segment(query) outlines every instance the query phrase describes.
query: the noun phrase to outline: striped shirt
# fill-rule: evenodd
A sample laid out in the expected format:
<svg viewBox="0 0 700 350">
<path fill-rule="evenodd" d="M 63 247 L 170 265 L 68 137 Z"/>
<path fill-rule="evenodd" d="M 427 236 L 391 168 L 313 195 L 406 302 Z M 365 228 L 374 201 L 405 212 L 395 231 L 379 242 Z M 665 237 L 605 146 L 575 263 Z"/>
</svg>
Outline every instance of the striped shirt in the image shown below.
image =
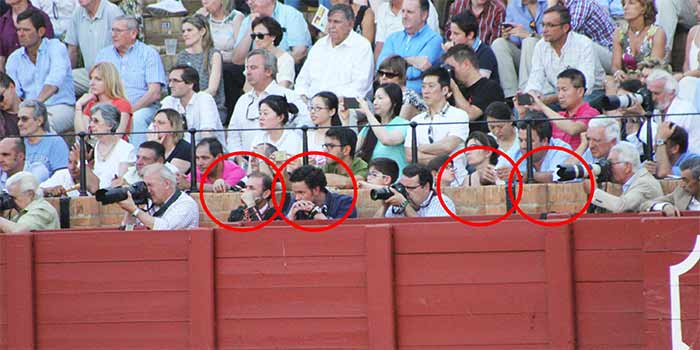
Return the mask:
<svg viewBox="0 0 700 350">
<path fill-rule="evenodd" d="M 484 6 L 484 8 L 477 18 L 479 22 L 479 36 L 482 41 L 489 45 L 500 36 L 501 25 L 505 19 L 506 11 L 504 6 L 500 1 L 494 0 L 489 0 Z M 449 11 L 449 16 L 450 18 L 466 10 L 469 10 L 473 12 L 471 8 L 471 0 L 456 0 L 451 4 Z M 446 37 L 449 37 L 450 20 L 448 20 L 445 29 Z"/>
<path fill-rule="evenodd" d="M 612 50 L 612 35 L 615 29 L 615 24 L 609 14 L 596 2 L 589 0 L 567 0 L 567 6 L 569 9 L 571 17 L 571 24 L 572 30 L 587 36 L 595 42 Z"/>
</svg>

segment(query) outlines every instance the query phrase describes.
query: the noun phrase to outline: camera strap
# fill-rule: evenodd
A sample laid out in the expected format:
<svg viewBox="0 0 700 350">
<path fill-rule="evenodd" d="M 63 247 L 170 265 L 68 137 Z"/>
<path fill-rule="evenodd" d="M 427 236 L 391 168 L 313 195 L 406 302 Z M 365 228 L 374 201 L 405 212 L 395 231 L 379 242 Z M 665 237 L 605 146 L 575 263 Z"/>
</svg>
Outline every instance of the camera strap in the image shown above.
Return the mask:
<svg viewBox="0 0 700 350">
<path fill-rule="evenodd" d="M 151 216 L 157 217 L 161 217 L 167 210 L 182 194 L 182 192 L 178 189 L 177 188 L 175 192 L 155 213 Z"/>
</svg>

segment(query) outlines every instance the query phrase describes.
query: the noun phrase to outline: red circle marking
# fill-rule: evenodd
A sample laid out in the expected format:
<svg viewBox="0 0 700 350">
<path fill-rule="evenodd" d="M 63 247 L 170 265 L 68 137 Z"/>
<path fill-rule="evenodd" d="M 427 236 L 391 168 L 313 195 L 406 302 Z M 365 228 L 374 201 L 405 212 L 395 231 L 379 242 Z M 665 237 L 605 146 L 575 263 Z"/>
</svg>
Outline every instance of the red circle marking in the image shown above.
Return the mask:
<svg viewBox="0 0 700 350">
<path fill-rule="evenodd" d="M 208 209 L 204 196 L 204 181 L 200 181 L 200 191 L 199 195 L 201 204 L 207 216 L 219 226 L 225 229 L 237 232 L 249 232 L 258 230 L 271 223 L 277 215 L 284 216 L 276 206 L 275 208 L 275 214 L 265 221 L 257 225 L 250 227 L 237 227 L 226 224 L 218 220 Z M 256 153 L 245 151 L 238 151 L 229 153 L 216 158 L 205 171 L 202 175 L 200 179 L 206 179 L 210 171 L 220 162 L 230 157 L 241 155 L 245 155 L 254 157 L 265 161 L 277 174 L 279 171 L 277 167 L 269 158 Z M 282 182 L 282 189 L 283 193 L 287 191 L 284 182 Z M 274 198 L 274 182 L 273 184 L 271 196 Z M 196 177 L 196 170 L 194 175 Z"/>
<path fill-rule="evenodd" d="M 452 154 L 440 168 L 437 177 L 437 182 L 436 186 L 437 196 L 441 205 L 448 214 L 454 219 L 464 224 L 472 226 L 483 227 L 494 225 L 502 221 L 515 211 L 519 202 L 522 198 L 523 186 L 518 186 L 518 197 L 517 201 L 513 200 L 511 184 L 513 172 L 517 172 L 521 184 L 522 182 L 522 175 L 518 169 L 515 162 L 507 154 L 500 150 L 487 146 L 479 146 L 481 145 L 467 147 Z M 441 189 L 441 180 L 446 166 L 458 156 L 471 150 L 483 150 L 495 152 L 506 159 L 513 166 L 509 176 L 509 180 L 507 184 L 508 188 L 508 194 L 513 205 L 505 214 L 493 220 L 485 222 L 472 222 L 459 217 L 449 209 L 444 201 Z"/>
<path fill-rule="evenodd" d="M 328 153 L 316 151 L 308 151 L 296 155 L 290 158 L 283 163 L 276 172 L 273 182 L 273 190 L 276 182 L 280 180 L 282 172 L 287 165 L 299 158 L 310 155 L 315 155 L 324 156 L 335 161 L 343 167 L 347 172 L 349 174 L 353 184 L 353 197 L 351 205 L 349 209 L 342 218 L 327 226 L 315 227 L 317 228 L 302 226 L 287 218 L 286 215 L 280 214 L 280 215 L 284 221 L 296 229 L 311 232 L 320 232 L 329 230 L 339 225 L 349 217 L 356 205 L 358 194 L 358 185 L 353 173 L 349 166 L 340 159 Z M 284 196 L 282 196 L 282 200 L 278 208 L 274 194 L 272 195 L 273 203 L 278 212 L 279 212 L 284 202 Z"/>
<path fill-rule="evenodd" d="M 544 150 L 553 150 L 562 151 L 572 155 L 582 164 L 588 173 L 591 185 L 591 188 L 588 199 L 584 207 L 572 217 L 564 221 L 550 222 L 543 221 L 533 218 L 523 211 L 517 205 L 516 208 L 517 212 L 526 219 L 531 222 L 539 225 L 552 227 L 564 225 L 574 221 L 583 215 L 592 202 L 595 189 L 595 180 L 591 168 L 583 158 L 575 152 L 566 148 L 558 146 L 543 146 L 534 149 L 524 155 L 516 161 L 516 166 L 519 166 L 526 158 L 535 153 Z M 512 176 L 512 172 L 508 180 L 510 183 Z"/>
</svg>

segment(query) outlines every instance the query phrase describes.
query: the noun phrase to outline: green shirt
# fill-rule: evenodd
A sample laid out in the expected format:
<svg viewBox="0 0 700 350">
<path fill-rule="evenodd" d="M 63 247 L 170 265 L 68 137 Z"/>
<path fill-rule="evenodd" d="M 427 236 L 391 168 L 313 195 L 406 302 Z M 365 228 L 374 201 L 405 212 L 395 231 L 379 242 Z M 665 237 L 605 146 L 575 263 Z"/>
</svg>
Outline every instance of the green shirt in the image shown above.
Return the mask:
<svg viewBox="0 0 700 350">
<path fill-rule="evenodd" d="M 355 157 L 350 167 L 350 168 L 356 178 L 359 177 L 366 178 L 368 171 L 368 165 L 365 161 L 360 158 Z M 336 174 L 343 175 L 340 171 L 345 172 L 345 168 L 335 163 L 331 164 L 327 164 L 322 167 L 323 173 L 332 174 Z"/>
<path fill-rule="evenodd" d="M 55 208 L 43 198 L 41 198 L 31 202 L 26 208 L 22 210 L 12 218 L 12 221 L 25 226 L 31 231 L 37 230 L 56 229 L 60 229 L 58 218 L 58 214 Z"/>
</svg>

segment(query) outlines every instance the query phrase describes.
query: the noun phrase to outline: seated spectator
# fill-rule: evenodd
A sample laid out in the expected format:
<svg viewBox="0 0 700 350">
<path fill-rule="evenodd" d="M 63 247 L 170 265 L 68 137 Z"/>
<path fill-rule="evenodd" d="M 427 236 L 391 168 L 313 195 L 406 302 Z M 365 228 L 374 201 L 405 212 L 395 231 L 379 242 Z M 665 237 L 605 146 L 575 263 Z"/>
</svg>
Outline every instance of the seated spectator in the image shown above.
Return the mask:
<svg viewBox="0 0 700 350">
<path fill-rule="evenodd" d="M 80 195 L 80 178 L 81 174 L 80 161 L 80 152 L 77 142 L 70 150 L 67 168 L 58 170 L 48 179 L 40 184 L 45 197 L 62 197 L 60 196 L 76 197 Z M 88 179 L 94 176 L 93 167 L 94 169 L 94 156 L 93 147 L 86 143 L 86 164 L 89 170 L 87 171 Z M 98 189 L 98 181 L 86 182 L 86 190 L 87 194 L 95 193 Z"/>
<path fill-rule="evenodd" d="M 242 13 L 233 8 L 232 3 L 228 0 L 208 0 L 202 2 L 203 7 L 196 12 L 207 17 L 211 31 L 211 36 L 215 48 L 220 51 L 223 57 L 223 62 L 231 63 L 233 58 L 233 52 L 244 16 Z"/>
<path fill-rule="evenodd" d="M 200 90 L 212 96 L 216 104 L 221 122 L 222 124 L 228 119 L 225 103 L 224 91 L 222 75 L 222 69 L 223 61 L 221 53 L 215 50 L 207 20 L 204 16 L 199 15 L 195 15 L 185 19 L 182 24 L 183 39 L 185 44 L 185 49 L 177 54 L 176 66 L 180 66 L 185 65 L 193 68 L 198 72 Z"/>
<path fill-rule="evenodd" d="M 17 115 L 21 100 L 17 94 L 14 82 L 8 75 L 0 71 L 0 89 L 3 89 L 0 93 L 0 139 L 13 136 L 19 136 L 19 131 L 17 125 L 18 120 Z"/>
<path fill-rule="evenodd" d="M 111 31 L 113 21 L 123 13 L 118 6 L 107 0 L 81 0 L 77 2 L 80 6 L 72 15 L 64 41 L 68 47 L 68 53 L 71 63 L 75 94 L 81 96 L 88 92 L 90 78 L 88 73 L 92 68 L 99 50 L 112 44 Z M 84 68 L 78 68 L 80 52 Z"/>
<path fill-rule="evenodd" d="M 662 189 L 659 183 L 640 163 L 638 154 L 636 148 L 628 142 L 622 141 L 611 149 L 608 159 L 612 167 L 612 182 L 618 184 L 622 185 L 622 196 L 616 196 L 608 193 L 599 187 L 594 191 L 592 204 L 598 207 L 596 212 L 611 212 L 615 213 L 626 212 L 637 212 L 642 210 L 642 204 L 646 201 L 659 197 L 663 195 Z M 586 194 L 590 193 L 590 181 L 584 181 L 583 183 Z"/>
<path fill-rule="evenodd" d="M 177 187 L 177 176 L 162 164 L 151 164 L 143 169 L 144 181 L 147 186 L 150 197 L 146 207 L 147 211 L 137 207 L 129 193 L 128 198 L 118 203 L 121 209 L 125 211 L 123 225 L 128 227 L 139 223 L 151 230 L 169 230 L 193 228 L 197 228 L 199 223 L 199 204 L 186 193 L 181 192 Z"/>
<path fill-rule="evenodd" d="M 654 24 L 656 17 L 656 8 L 653 0 L 627 0 L 623 3 L 627 9 L 625 13 L 625 22 L 613 32 L 613 45 L 612 68 L 613 75 L 618 82 L 632 78 L 638 74 L 638 63 L 650 57 L 665 61 L 666 35 L 662 28 Z"/>
<path fill-rule="evenodd" d="M 351 169 L 351 174 L 348 174 L 345 168 L 332 159 L 328 159 L 322 168 L 326 176 L 328 186 L 341 189 L 349 189 L 353 188 L 352 175 L 358 182 L 363 180 L 367 177 L 368 166 L 366 162 L 361 158 L 355 156 L 357 141 L 357 136 L 354 131 L 348 128 L 340 127 L 328 129 L 326 132 L 324 148 L 326 152 L 342 160 Z"/>
<path fill-rule="evenodd" d="M 488 44 L 482 42 L 478 35 L 479 28 L 476 17 L 469 11 L 464 11 L 452 17 L 450 25 L 450 35 L 447 42 L 443 43 L 443 48 L 446 52 L 452 47 L 459 45 L 466 45 L 474 50 L 477 57 L 479 71 L 482 77 L 493 80 L 498 84 L 500 82 L 496 57 L 493 51 Z"/>
<path fill-rule="evenodd" d="M 617 144 L 620 140 L 620 126 L 617 120 L 610 118 L 602 117 L 600 118 L 594 118 L 590 119 L 587 130 L 582 138 L 582 145 L 587 145 L 582 155 L 583 159 L 589 164 L 597 163 L 608 158 L 609 153 L 613 146 Z M 579 163 L 575 157 L 571 157 L 570 162 Z"/>
<path fill-rule="evenodd" d="M 700 211 L 700 157 L 695 157 L 682 162 L 680 166 L 681 176 L 683 183 L 675 188 L 673 192 L 646 202 L 642 206 L 641 210 L 646 211 L 661 211 L 666 216 L 681 216 L 680 211 Z"/>
<path fill-rule="evenodd" d="M 517 136 L 518 131 L 515 127 L 511 110 L 505 102 L 491 102 L 484 112 L 491 135 L 495 136 L 498 148 L 508 155 L 514 162 L 517 161 L 516 154 L 521 150 Z M 504 157 L 499 157 L 496 167 L 499 168 L 512 164 Z"/>
<path fill-rule="evenodd" d="M 404 26 L 402 20 L 402 14 L 403 0 L 391 0 L 389 1 L 383 1 L 377 6 L 371 6 L 376 14 L 375 20 L 376 26 L 376 30 L 374 42 L 375 46 L 375 62 L 382 62 L 377 58 L 383 48 L 385 42 L 389 35 L 403 30 Z M 434 33 L 441 33 L 440 26 L 437 10 L 432 1 L 427 1 L 428 11 L 427 25 Z"/>
<path fill-rule="evenodd" d="M 211 95 L 203 91 L 200 91 L 199 78 L 197 71 L 192 67 L 185 65 L 178 65 L 170 69 L 169 78 L 168 77 L 171 95 L 164 98 L 161 102 L 161 107 L 173 109 L 177 111 L 185 117 L 187 127 L 195 129 L 199 131 L 194 138 L 198 141 L 205 137 L 212 136 L 216 137 L 222 144 L 225 144 L 225 136 L 217 108 L 216 103 Z"/>
<path fill-rule="evenodd" d="M 382 85 L 376 90 L 373 105 L 374 114 L 372 113 L 366 101 L 360 99 L 360 111 L 367 116 L 368 125 L 360 131 L 358 139 L 358 157 L 367 162 L 379 157 L 392 159 L 399 167 L 400 172 L 407 163 L 404 146 L 404 142 L 409 128 L 408 121 L 399 116 L 402 106 L 402 92 L 398 85 L 390 83 Z"/>
<path fill-rule="evenodd" d="M 135 165 L 128 167 L 126 173 L 112 181 L 111 187 L 124 186 L 132 185 L 143 180 L 143 169 L 150 164 L 163 164 L 176 175 L 179 171 L 176 167 L 169 163 L 165 162 L 163 145 L 155 141 L 147 141 L 140 145 L 136 155 Z"/>
<path fill-rule="evenodd" d="M 54 132 L 61 133 L 73 128 L 73 107 L 75 100 L 71 69 L 65 45 L 57 39 L 47 39 L 45 18 L 36 10 L 28 10 L 18 15 L 17 22 L 19 42 L 23 46 L 11 54 L 7 60 L 7 74 L 12 78 L 16 85 L 17 94 L 23 99 L 35 99 L 45 104 L 48 111 L 50 127 Z"/>
<path fill-rule="evenodd" d="M 163 145 L 164 151 L 165 162 L 174 165 L 181 174 L 190 174 L 192 155 L 192 147 L 189 142 L 183 139 L 185 128 L 185 122 L 181 114 L 173 109 L 161 109 L 155 115 L 151 130 L 159 133 L 149 133 L 148 136 L 149 141 L 156 141 Z"/>
<path fill-rule="evenodd" d="M 585 58 L 597 57 L 597 62 L 607 73 L 611 73 L 613 31 L 615 31 L 615 24 L 610 15 L 599 4 L 594 1 L 586 0 L 564 0 L 563 3 L 568 9 L 571 17 L 570 22 L 571 30 L 580 34 L 584 35 L 593 41 L 594 52 L 595 56 L 590 56 Z M 550 4 L 559 2 L 557 0 L 549 0 Z"/>
<path fill-rule="evenodd" d="M 400 114 L 403 119 L 410 120 L 418 114 L 427 111 L 427 107 L 420 94 L 413 90 L 407 88 L 406 83 L 406 78 L 407 62 L 403 57 L 396 55 L 388 57 L 381 62 L 377 74 L 378 81 L 380 85 L 392 83 L 399 85 L 403 93 L 403 103 Z"/>
<path fill-rule="evenodd" d="M 605 10 L 606 13 L 611 16 L 614 21 L 618 23 L 624 21 L 624 11 L 623 6 L 620 0 L 597 0 L 598 5 Z"/>
<path fill-rule="evenodd" d="M 682 73 L 676 75 L 676 79 L 679 80 L 679 93 L 682 98 L 688 101 L 693 101 L 696 109 L 700 110 L 700 24 L 692 27 L 687 36 L 685 48 L 685 56 Z M 700 2 L 697 7 L 697 13 L 700 18 Z"/>
<path fill-rule="evenodd" d="M 215 165 L 208 174 L 207 178 L 202 179 L 202 175 L 213 162 L 218 158 L 224 155 L 222 145 L 216 138 L 204 138 L 197 144 L 196 151 L 196 158 L 197 168 L 196 175 L 198 184 L 205 183 L 203 188 L 205 192 L 226 192 L 237 185 L 245 176 L 245 170 L 232 161 L 225 159 Z M 179 181 L 180 189 L 187 189 L 190 185 L 190 175 L 187 176 L 187 181 Z"/>
<path fill-rule="evenodd" d="M 270 178 L 274 178 L 275 172 L 266 162 L 255 157 L 250 157 L 248 164 L 247 173 L 249 175 L 253 173 L 258 172 L 268 175 Z M 263 156 L 273 161 L 276 161 L 275 156 L 278 151 L 276 147 L 268 143 L 264 143 L 257 145 L 253 148 L 253 152 Z M 277 185 L 281 190 L 281 183 L 277 183 Z"/>
<path fill-rule="evenodd" d="M 456 179 L 454 161 L 450 161 L 445 167 L 441 178 L 439 179 L 441 188 L 457 187 L 460 185 L 455 181 Z M 437 188 L 438 178 L 439 172 L 442 166 L 446 163 L 449 158 L 449 155 L 443 155 L 432 159 L 426 166 L 429 169 L 434 181 L 433 185 Z"/>
<path fill-rule="evenodd" d="M 298 111 L 296 105 L 288 102 L 284 97 L 276 95 L 269 95 L 259 102 L 260 117 L 259 126 L 262 130 L 257 131 L 251 144 L 256 145 L 263 143 L 268 143 L 276 147 L 279 151 L 283 151 L 289 154 L 294 155 L 302 152 L 302 139 L 294 130 L 283 129 L 288 122 L 290 113 L 295 115 Z"/>
<path fill-rule="evenodd" d="M 22 171 L 10 177 L 7 181 L 7 190 L 9 195 L 12 196 L 17 212 L 10 220 L 0 217 L 0 232 L 7 233 L 14 233 L 39 230 L 55 229 L 59 229 L 59 223 L 58 214 L 53 206 L 44 199 L 41 189 L 39 187 L 39 182 L 33 174 Z"/>
<path fill-rule="evenodd" d="M 327 184 L 326 177 L 322 170 L 310 165 L 305 165 L 296 169 L 289 175 L 289 179 L 291 186 L 293 200 L 290 204 L 288 211 L 283 214 L 291 221 L 314 219 L 318 220 L 335 219 L 341 218 L 349 211 L 351 211 L 349 218 L 357 218 L 357 212 L 355 207 L 351 207 L 353 197 L 332 192 L 326 188 Z"/>
<path fill-rule="evenodd" d="M 309 109 L 311 120 L 317 128 L 308 132 L 308 147 L 309 151 L 323 151 L 323 145 L 325 142 L 326 131 L 332 126 L 341 126 L 342 122 L 338 113 L 339 103 L 337 96 L 333 93 L 328 91 L 321 91 L 312 97 Z M 322 165 L 325 161 L 325 157 L 320 157 L 321 159 L 317 159 Z"/>
<path fill-rule="evenodd" d="M 38 10 L 44 20 L 45 26 L 45 38 L 54 38 L 53 27 L 49 18 L 44 12 L 34 7 L 29 0 L 19 0 L 10 5 L 10 10 L 4 13 L 0 19 L 0 71 L 6 71 L 6 61 L 12 52 L 20 48 L 20 43 L 18 39 L 17 20 L 18 16 L 27 10 Z"/>
<path fill-rule="evenodd" d="M 398 191 L 394 188 L 390 188 L 393 195 L 387 199 L 382 201 L 382 205 L 375 214 L 375 217 L 416 217 L 449 216 L 441 204 L 433 187 L 433 178 L 429 169 L 425 166 L 417 164 L 409 164 L 404 168 L 399 182 L 405 189 L 406 196 Z M 443 194 L 443 200 L 452 213 L 456 213 L 455 206 L 451 199 Z"/>
<path fill-rule="evenodd" d="M 468 168 L 468 175 L 464 182 L 464 187 L 477 187 L 483 185 L 504 184 L 505 182 L 499 179 L 495 166 L 498 162 L 499 154 L 495 152 L 486 150 L 471 150 L 465 152 Z M 477 131 L 470 134 L 466 142 L 466 147 L 481 146 L 487 146 L 498 149 L 498 146 L 494 138 L 480 131 Z"/>
<path fill-rule="evenodd" d="M 139 31 L 139 23 L 136 18 L 128 16 L 119 16 L 113 20 L 112 28 L 112 45 L 101 49 L 98 53 L 95 62 L 110 62 L 116 67 L 124 84 L 126 95 L 132 107 L 133 115 L 133 122 L 132 131 L 137 133 L 146 131 L 153 118 L 155 112 L 159 109 L 158 105 L 161 89 L 165 84 L 165 79 L 163 64 L 156 50 L 137 39 Z M 131 134 L 130 139 L 131 145 L 139 145 L 146 140 L 145 134 Z"/>
<path fill-rule="evenodd" d="M 686 28 L 690 28 L 698 22 L 695 9 L 698 4 L 692 0 L 668 0 L 666 1 L 656 1 L 655 3 L 658 11 L 657 20 L 657 24 L 663 28 L 667 36 L 666 45 L 666 52 L 671 52 L 674 41 L 674 37 L 677 29 L 678 23 Z"/>
<path fill-rule="evenodd" d="M 38 8 L 45 13 L 50 15 L 50 20 L 54 29 L 54 36 L 58 39 L 63 41 L 71 21 L 72 16 L 75 10 L 79 6 L 79 2 L 74 0 L 34 0 Z"/>
<path fill-rule="evenodd" d="M 282 87 L 291 89 L 294 84 L 296 72 L 295 71 L 295 63 L 294 59 L 288 51 L 283 50 L 278 47 L 282 41 L 284 30 L 278 22 L 273 17 L 259 17 L 252 21 L 253 32 L 250 34 L 253 39 L 254 45 L 257 48 L 266 50 L 273 54 L 277 59 L 277 72 L 275 78 L 276 82 Z"/>
<path fill-rule="evenodd" d="M 681 175 L 680 165 L 686 160 L 691 158 L 700 157 L 700 155 L 688 151 L 688 135 L 684 128 L 667 121 L 659 124 L 655 144 L 655 161 L 647 161 L 644 165 L 651 174 L 658 178 L 665 178 L 672 175 L 677 177 Z"/>
<path fill-rule="evenodd" d="M 55 172 L 66 167 L 69 153 L 66 143 L 60 138 L 49 132 L 48 114 L 44 104 L 36 100 L 27 100 L 20 103 L 18 114 L 18 127 L 20 135 L 24 138 L 25 149 L 26 153 L 24 170 L 33 173 L 39 182 L 46 180 Z"/>
<path fill-rule="evenodd" d="M 493 80 L 485 78 L 479 72 L 479 62 L 477 56 L 473 50 L 466 45 L 462 44 L 451 48 L 443 55 L 445 63 L 453 68 L 454 77 L 450 82 L 451 89 L 455 102 L 456 107 L 463 110 L 468 114 L 470 122 L 469 127 L 470 132 L 479 131 L 488 132 L 488 126 L 483 112 L 490 103 L 497 101 L 504 101 L 504 94 L 498 83 Z"/>
<path fill-rule="evenodd" d="M 524 90 L 531 70 L 532 58 L 535 46 L 540 39 L 543 32 L 543 25 L 542 20 L 544 12 L 547 8 L 547 0 L 512 0 L 508 2 L 505 21 L 501 33 L 501 37 L 496 39 L 491 43 L 491 47 L 497 59 L 500 84 L 504 91 L 506 97 L 512 97 L 520 90 Z"/>
<path fill-rule="evenodd" d="M 87 132 L 87 126 L 90 121 L 90 111 L 95 104 L 104 103 L 109 103 L 116 107 L 120 112 L 120 124 L 117 129 L 117 133 L 125 133 L 130 132 L 132 110 L 129 102 L 126 98 L 124 87 L 116 68 L 112 63 L 106 62 L 100 62 L 93 66 L 89 73 L 90 81 L 90 90 L 79 99 L 75 105 L 74 130 L 76 133 L 83 132 Z M 122 138 L 128 142 L 129 134 L 121 134 Z"/>
<path fill-rule="evenodd" d="M 295 83 L 295 91 L 305 100 L 321 91 L 331 91 L 338 96 L 349 97 L 364 97 L 370 92 L 373 75 L 374 65 L 371 43 L 363 37 L 352 30 L 354 15 L 350 6 L 343 4 L 337 4 L 330 9 L 328 17 L 328 35 L 318 40 L 311 49 Z"/>
<path fill-rule="evenodd" d="M 365 181 L 358 181 L 358 185 L 360 189 L 369 189 L 384 188 L 398 181 L 399 171 L 398 165 L 393 159 L 379 157 L 373 159 L 369 162 L 367 175 Z"/>
<path fill-rule="evenodd" d="M 7 137 L 0 140 L 0 194 L 6 187 L 6 182 L 8 178 L 15 174 L 24 170 L 25 162 L 25 146 L 21 138 Z"/>
<path fill-rule="evenodd" d="M 525 110 L 532 110 L 543 113 L 552 122 L 552 136 L 565 142 L 575 149 L 579 147 L 581 143 L 581 139 L 580 134 L 586 131 L 589 120 L 600 113 L 586 102 L 584 98 L 586 82 L 585 77 L 581 72 L 573 68 L 569 68 L 559 73 L 557 81 L 557 91 L 558 103 L 563 111 L 557 113 L 545 104 L 536 96 L 531 94 L 534 103 L 527 106 L 519 106 L 517 98 L 513 100 L 520 115 L 525 115 Z M 580 153 L 584 152 L 586 146 L 584 145 Z"/>
<path fill-rule="evenodd" d="M 332 6 L 339 4 L 345 4 L 351 7 L 354 14 L 353 31 L 363 36 L 372 44 L 374 43 L 376 26 L 375 28 L 375 18 L 374 11 L 369 6 L 358 4 L 351 0 L 331 0 L 330 2 Z"/>
<path fill-rule="evenodd" d="M 278 2 L 274 0 L 257 0 L 249 3 L 251 9 L 251 13 L 245 17 L 241 24 L 241 30 L 239 30 L 235 45 L 233 60 L 233 64 L 243 64 L 251 47 L 252 41 L 251 34 L 253 28 L 251 24 L 255 18 L 266 17 L 273 17 L 286 30 L 278 47 L 285 51 L 289 51 L 294 58 L 297 64 L 302 63 L 307 54 L 308 49 L 312 44 L 311 36 L 308 27 L 307 23 L 302 13 L 290 6 Z"/>
<path fill-rule="evenodd" d="M 258 133 L 256 129 L 260 127 L 259 120 L 259 109 L 260 101 L 271 95 L 283 96 L 288 102 L 298 107 L 299 111 L 293 120 L 288 121 L 287 127 L 304 125 L 313 126 L 306 105 L 296 93 L 286 88 L 280 86 L 273 80 L 277 73 L 277 64 L 275 56 L 269 52 L 261 49 L 255 49 L 249 53 L 246 62 L 246 76 L 247 82 L 253 88 L 238 99 L 228 128 L 233 130 L 228 132 L 228 144 L 227 148 L 229 152 L 248 150 L 256 144 L 252 143 L 253 137 Z M 248 129 L 251 131 L 240 131 Z"/>
<path fill-rule="evenodd" d="M 120 135 L 114 135 L 120 123 L 120 112 L 117 108 L 110 104 L 97 104 L 91 110 L 91 117 L 89 129 L 97 141 L 94 148 L 95 159 L 94 170 L 94 174 L 99 182 L 99 189 L 110 187 L 113 180 L 124 175 L 130 165 L 136 161 L 133 146 L 122 139 Z"/>
<path fill-rule="evenodd" d="M 258 172 L 255 172 L 248 175 L 246 186 L 240 197 L 241 205 L 237 208 L 231 211 L 228 220 L 230 222 L 242 222 L 246 223 L 266 221 L 275 214 L 275 209 L 271 202 L 272 190 L 272 177 L 266 174 Z"/>
<path fill-rule="evenodd" d="M 440 36 L 426 25 L 430 0 L 404 0 L 402 8 L 404 30 L 388 35 L 376 62 L 381 62 L 386 58 L 393 55 L 398 55 L 406 59 L 409 66 L 406 72 L 407 87 L 419 93 L 421 92 L 421 78 L 422 72 L 439 62 L 442 51 L 442 40 Z"/>
<path fill-rule="evenodd" d="M 489 46 L 496 38 L 500 37 L 501 25 L 506 17 L 506 9 L 503 3 L 498 0 L 456 0 L 450 4 L 448 15 L 451 18 L 466 11 L 471 12 L 478 20 L 479 38 Z M 445 29 L 447 35 L 449 36 L 452 27 L 449 20 Z"/>
<path fill-rule="evenodd" d="M 525 91 L 532 92 L 540 98 L 544 103 L 549 105 L 557 102 L 556 87 L 559 73 L 570 67 L 575 67 L 584 74 L 586 83 L 586 97 L 588 101 L 602 94 L 605 72 L 596 59 L 591 61 L 590 57 L 596 57 L 594 45 L 591 39 L 581 34 L 576 33 L 572 30 L 570 13 L 568 9 L 560 5 L 556 5 L 545 11 L 543 22 L 544 31 L 542 40 L 537 43 L 532 58 L 532 64 Z"/>
</svg>

